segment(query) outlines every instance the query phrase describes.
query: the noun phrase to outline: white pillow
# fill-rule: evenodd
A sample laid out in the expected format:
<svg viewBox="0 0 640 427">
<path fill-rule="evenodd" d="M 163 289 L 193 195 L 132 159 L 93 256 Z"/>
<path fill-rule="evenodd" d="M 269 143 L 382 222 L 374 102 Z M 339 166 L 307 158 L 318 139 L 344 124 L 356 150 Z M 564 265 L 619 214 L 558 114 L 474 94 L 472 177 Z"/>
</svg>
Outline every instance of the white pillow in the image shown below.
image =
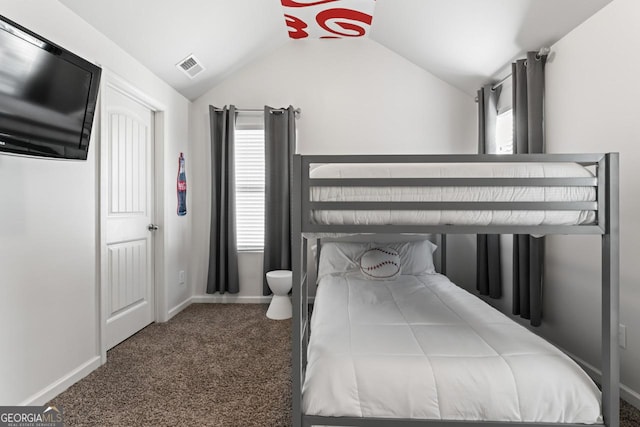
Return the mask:
<svg viewBox="0 0 640 427">
<path fill-rule="evenodd" d="M 342 274 L 350 272 L 356 272 L 360 270 L 359 261 L 364 253 L 369 249 L 377 247 L 389 247 L 397 251 L 400 257 L 401 275 L 422 275 L 435 273 L 435 268 L 433 260 L 433 253 L 438 247 L 428 240 L 413 241 L 392 243 L 360 242 L 326 242 L 321 245 L 321 252 L 318 279 L 327 274 Z"/>
<path fill-rule="evenodd" d="M 413 241 L 394 243 L 389 246 L 397 250 L 400 256 L 401 264 L 401 275 L 412 275 L 416 276 L 428 274 L 435 274 L 436 272 L 433 257 L 433 253 L 437 250 L 437 245 L 428 240 L 423 240 L 419 241 Z"/>
<path fill-rule="evenodd" d="M 401 266 L 400 261 L 400 257 L 398 253 L 395 249 L 388 247 L 381 248 L 377 247 L 366 250 L 362 255 L 359 262 L 360 270 L 364 277 L 371 280 L 395 280 L 400 273 Z"/>
</svg>

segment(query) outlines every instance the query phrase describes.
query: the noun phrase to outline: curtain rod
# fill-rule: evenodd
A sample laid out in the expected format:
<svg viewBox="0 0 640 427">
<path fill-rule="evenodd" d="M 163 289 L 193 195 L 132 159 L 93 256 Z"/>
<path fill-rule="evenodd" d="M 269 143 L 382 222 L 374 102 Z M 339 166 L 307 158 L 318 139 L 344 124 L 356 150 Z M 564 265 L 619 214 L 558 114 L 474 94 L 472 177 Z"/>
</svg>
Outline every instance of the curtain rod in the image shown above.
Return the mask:
<svg viewBox="0 0 640 427">
<path fill-rule="evenodd" d="M 512 74 L 510 73 L 498 82 L 494 84 L 491 88 L 493 90 L 494 90 L 503 85 L 508 79 L 512 77 Z"/>
<path fill-rule="evenodd" d="M 257 108 L 236 108 L 237 113 L 238 112 L 263 112 L 264 108 L 261 109 Z M 294 112 L 295 117 L 297 117 L 301 114 L 301 110 L 300 108 L 296 108 L 295 107 Z M 278 108 L 280 109 L 274 109 L 270 112 L 283 112 L 287 110 L 288 109 L 282 108 Z M 215 109 L 220 111 L 221 109 L 213 107 L 215 108 Z"/>
<path fill-rule="evenodd" d="M 492 86 L 492 90 L 496 89 L 505 83 L 508 79 L 512 77 L 512 76 L 511 72 L 509 74 L 499 81 Z M 541 57 L 549 54 L 550 52 L 550 48 L 548 47 L 541 47 L 538 52 L 536 56 Z"/>
</svg>

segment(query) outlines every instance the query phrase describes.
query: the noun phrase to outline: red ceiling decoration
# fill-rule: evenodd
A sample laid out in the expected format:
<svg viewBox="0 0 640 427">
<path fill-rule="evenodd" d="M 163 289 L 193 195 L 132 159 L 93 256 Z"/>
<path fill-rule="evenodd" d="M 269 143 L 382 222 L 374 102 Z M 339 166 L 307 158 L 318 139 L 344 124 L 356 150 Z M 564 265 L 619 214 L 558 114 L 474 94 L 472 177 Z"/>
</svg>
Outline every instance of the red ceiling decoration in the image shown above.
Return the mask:
<svg viewBox="0 0 640 427">
<path fill-rule="evenodd" d="M 322 38 L 342 38 L 366 36 L 371 26 L 375 4 L 375 0 L 280 0 L 284 10 L 285 19 L 288 29 L 290 38 L 295 39 Z"/>
</svg>

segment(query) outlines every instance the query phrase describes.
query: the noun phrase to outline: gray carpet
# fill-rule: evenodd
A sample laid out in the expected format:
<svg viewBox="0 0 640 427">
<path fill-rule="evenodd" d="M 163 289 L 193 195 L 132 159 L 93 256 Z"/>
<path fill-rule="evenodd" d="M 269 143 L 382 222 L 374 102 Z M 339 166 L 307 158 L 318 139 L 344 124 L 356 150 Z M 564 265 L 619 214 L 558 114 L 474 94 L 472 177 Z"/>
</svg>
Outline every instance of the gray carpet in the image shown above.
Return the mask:
<svg viewBox="0 0 640 427">
<path fill-rule="evenodd" d="M 273 427 L 290 425 L 291 382 L 290 377 L 290 321 L 272 321 L 265 317 L 266 305 L 193 304 L 166 324 L 152 324 L 108 352 L 108 362 L 47 404 L 63 408 L 66 426 L 172 426 Z M 622 427 L 640 427 L 640 411 L 622 401 Z"/>
<path fill-rule="evenodd" d="M 108 352 L 108 362 L 49 403 L 63 408 L 65 426 L 184 426 L 257 427 L 290 425 L 290 321 L 273 321 L 265 318 L 267 305 L 193 304 L 166 324 L 152 324 Z"/>
</svg>

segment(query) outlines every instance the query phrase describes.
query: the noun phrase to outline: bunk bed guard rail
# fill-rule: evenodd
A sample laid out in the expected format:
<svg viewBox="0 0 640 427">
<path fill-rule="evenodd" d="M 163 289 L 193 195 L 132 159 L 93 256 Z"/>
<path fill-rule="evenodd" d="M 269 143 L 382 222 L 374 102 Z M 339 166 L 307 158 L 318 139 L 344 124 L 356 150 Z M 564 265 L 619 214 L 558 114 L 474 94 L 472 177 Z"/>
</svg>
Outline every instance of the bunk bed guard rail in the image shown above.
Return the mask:
<svg viewBox="0 0 640 427">
<path fill-rule="evenodd" d="M 291 214 L 293 289 L 292 366 L 292 414 L 294 427 L 316 425 L 367 426 L 456 426 L 479 425 L 485 427 L 515 425 L 523 427 L 558 426 L 567 427 L 571 424 L 475 421 L 457 421 L 311 416 L 301 412 L 302 387 L 305 378 L 307 350 L 310 332 L 307 270 L 307 238 L 323 234 L 397 233 L 486 234 L 594 234 L 602 236 L 602 408 L 605 427 L 619 427 L 619 355 L 617 341 L 619 310 L 619 153 L 600 154 L 532 154 L 510 155 L 294 155 L 292 170 Z M 498 201 L 322 201 L 312 200 L 312 188 L 319 187 L 481 187 L 593 187 L 596 193 L 596 201 L 546 201 L 524 202 Z M 550 163 L 576 163 L 586 167 L 595 167 L 595 176 L 575 178 L 517 177 L 486 177 L 482 178 L 460 177 L 396 178 L 310 178 L 311 165 L 334 164 L 356 164 L 529 163 L 533 162 Z M 406 210 L 421 211 L 502 211 L 595 211 L 595 220 L 587 224 L 565 225 L 508 225 L 338 224 L 320 223 L 313 220 L 313 213 L 318 210 L 345 211 L 402 211 Z"/>
<path fill-rule="evenodd" d="M 606 215 L 600 215 L 604 207 L 604 193 L 606 186 L 606 154 L 525 154 L 521 155 L 347 155 L 336 156 L 324 155 L 299 156 L 301 171 L 300 176 L 302 228 L 306 233 L 378 233 L 392 232 L 466 234 L 603 234 L 606 226 Z M 597 202 L 568 202 L 560 201 L 548 202 L 470 201 L 458 202 L 436 201 L 315 201 L 311 199 L 312 189 L 324 187 L 536 187 L 592 187 L 597 189 Z M 318 210 L 343 211 L 397 211 L 404 210 L 427 211 L 498 211 L 502 210 L 519 211 L 544 210 L 549 211 L 594 211 L 598 215 L 595 223 L 577 227 L 573 225 L 534 225 L 530 226 L 490 225 L 392 225 L 393 230 L 389 230 L 390 225 L 348 224 L 323 224 L 312 221 L 313 212 Z M 506 178 L 494 177 L 475 178 L 471 177 L 385 178 L 311 178 L 309 173 L 311 165 L 334 164 L 391 164 L 494 163 L 535 163 L 577 163 L 583 166 L 596 166 L 596 176 L 579 178 L 511 177 Z"/>
</svg>

